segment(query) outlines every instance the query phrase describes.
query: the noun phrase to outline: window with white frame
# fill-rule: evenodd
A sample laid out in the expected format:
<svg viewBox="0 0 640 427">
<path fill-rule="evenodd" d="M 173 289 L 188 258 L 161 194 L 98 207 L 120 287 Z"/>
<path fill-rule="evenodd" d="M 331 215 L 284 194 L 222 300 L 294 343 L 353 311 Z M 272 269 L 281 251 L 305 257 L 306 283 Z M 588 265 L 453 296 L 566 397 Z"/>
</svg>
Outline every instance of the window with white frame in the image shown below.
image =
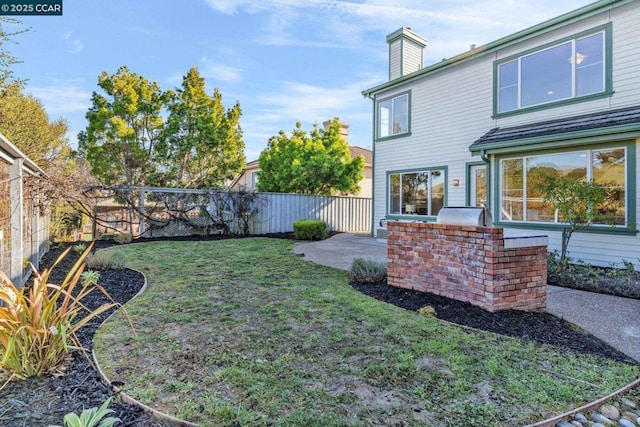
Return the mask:
<svg viewBox="0 0 640 427">
<path fill-rule="evenodd" d="M 377 119 L 378 124 L 377 129 L 377 138 L 384 138 L 409 133 L 409 109 L 410 97 L 408 92 L 389 98 L 381 100 L 377 105 Z"/>
<path fill-rule="evenodd" d="M 504 113 L 530 107 L 607 92 L 607 63 L 606 40 L 607 28 L 593 33 L 571 39 L 515 58 L 509 59 L 497 65 L 497 98 L 496 113 Z"/>
<path fill-rule="evenodd" d="M 445 203 L 445 191 L 446 173 L 445 169 L 430 169 L 424 170 L 388 174 L 389 215 L 411 215 L 436 216 Z"/>
<path fill-rule="evenodd" d="M 626 149 L 622 147 L 615 147 L 548 154 L 534 155 L 522 157 L 500 159 L 501 186 L 499 197 L 500 221 L 555 223 L 562 223 L 563 219 L 559 217 L 549 202 L 545 201 L 543 188 L 550 180 L 570 180 L 591 182 L 605 189 L 608 197 L 603 206 L 597 206 L 605 216 L 605 222 L 623 226 L 628 223 L 626 202 L 627 186 L 627 172 Z"/>
</svg>

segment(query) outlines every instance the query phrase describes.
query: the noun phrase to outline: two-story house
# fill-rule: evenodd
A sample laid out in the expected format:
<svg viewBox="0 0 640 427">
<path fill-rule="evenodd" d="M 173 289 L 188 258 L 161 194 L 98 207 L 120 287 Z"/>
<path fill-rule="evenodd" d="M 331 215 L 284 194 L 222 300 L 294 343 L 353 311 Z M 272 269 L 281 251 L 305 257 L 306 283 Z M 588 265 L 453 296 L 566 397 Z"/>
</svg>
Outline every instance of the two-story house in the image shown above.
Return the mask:
<svg viewBox="0 0 640 427">
<path fill-rule="evenodd" d="M 600 0 L 584 7 L 424 68 L 423 59 L 427 41 L 406 27 L 389 35 L 389 81 L 362 92 L 375 104 L 373 231 L 379 237 L 385 237 L 384 219 L 434 222 L 441 206 L 487 206 L 496 226 L 505 227 L 505 233 L 548 234 L 550 251 L 560 249 L 562 220 L 542 195 L 540 182 L 546 177 L 588 180 L 608 189 L 613 198 L 608 203 L 607 220 L 573 236 L 569 248 L 570 257 L 601 265 L 627 260 L 637 263 L 640 256 L 637 164 L 640 139 L 640 0 Z"/>
</svg>

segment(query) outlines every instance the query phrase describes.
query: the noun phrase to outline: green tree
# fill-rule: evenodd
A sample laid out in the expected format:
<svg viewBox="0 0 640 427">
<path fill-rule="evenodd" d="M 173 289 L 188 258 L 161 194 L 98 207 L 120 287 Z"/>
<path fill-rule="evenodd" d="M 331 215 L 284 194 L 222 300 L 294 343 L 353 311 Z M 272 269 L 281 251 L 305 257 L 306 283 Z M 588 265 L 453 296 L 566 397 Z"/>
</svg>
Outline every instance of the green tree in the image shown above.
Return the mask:
<svg viewBox="0 0 640 427">
<path fill-rule="evenodd" d="M 88 127 L 78 135 L 80 153 L 84 156 L 91 166 L 92 172 L 100 181 L 107 185 L 141 186 L 154 184 L 158 177 L 156 145 L 163 125 L 161 113 L 166 95 L 156 82 L 151 82 L 142 76 L 129 71 L 127 66 L 119 68 L 113 76 L 104 71 L 98 78 L 98 84 L 107 96 L 94 92 L 92 96 L 92 105 L 86 115 Z"/>
<path fill-rule="evenodd" d="M 316 124 L 310 134 L 306 133 L 298 122 L 290 137 L 283 130 L 276 136 L 271 137 L 265 150 L 260 154 L 259 161 L 260 168 L 258 186 L 259 191 L 283 192 L 309 194 L 343 194 L 360 191 L 359 182 L 363 177 L 364 160 L 362 156 L 352 159 L 346 142 L 341 136 L 340 131 L 341 123 L 335 117 L 327 130 L 320 130 Z"/>
<path fill-rule="evenodd" d="M 558 213 L 561 221 L 566 224 L 562 231 L 561 254 L 560 260 L 564 262 L 567 258 L 567 250 L 571 236 L 576 231 L 591 226 L 593 223 L 607 220 L 604 213 L 603 205 L 607 199 L 607 192 L 603 188 L 598 186 L 591 182 L 568 180 L 551 180 L 544 190 L 545 200 L 549 202 Z"/>
<path fill-rule="evenodd" d="M 212 96 L 206 94 L 204 78 L 201 78 L 197 67 L 192 67 L 183 78 L 182 86 L 170 95 L 167 107 L 169 113 L 158 149 L 166 163 L 168 185 L 191 188 L 221 188 L 224 182 L 241 172 L 245 164 L 244 147 L 239 120 L 241 113 L 240 104 L 236 103 L 232 108 L 225 110 L 222 101 L 222 95 L 216 87 Z"/>
<path fill-rule="evenodd" d="M 71 230 L 69 226 L 78 218 L 82 207 L 87 201 L 83 192 L 84 186 L 92 180 L 83 162 L 78 159 L 68 143 L 66 136 L 68 128 L 66 121 L 59 119 L 51 121 L 42 104 L 38 99 L 28 94 L 24 94 L 19 83 L 13 82 L 0 91 L 0 132 L 4 135 L 43 170 L 45 175 L 37 177 L 29 176 L 25 181 L 25 194 L 38 196 L 35 200 L 41 209 L 50 211 L 53 219 L 50 231 L 55 239 L 67 236 Z"/>
<path fill-rule="evenodd" d="M 0 92 L 0 131 L 28 157 L 44 170 L 51 170 L 56 163 L 63 159 L 67 159 L 71 153 L 66 136 L 68 125 L 62 118 L 51 122 L 40 100 L 22 92 L 19 84 L 13 83 Z"/>
<path fill-rule="evenodd" d="M 151 82 L 142 76 L 129 71 L 127 66 L 119 68 L 113 76 L 104 71 L 98 78 L 98 85 L 104 91 L 105 95 L 94 92 L 92 96 L 92 105 L 86 115 L 88 126 L 78 137 L 80 153 L 89 164 L 93 175 L 105 185 L 134 187 L 161 184 L 163 175 L 159 167 L 156 147 L 163 125 L 161 111 L 167 96 L 156 82 Z M 137 192 L 132 190 L 119 193 L 124 202 L 129 206 L 129 216 L 130 232 L 133 233 L 134 217 L 138 202 Z"/>
<path fill-rule="evenodd" d="M 11 70 L 11 66 L 19 62 L 9 51 L 4 48 L 5 43 L 15 43 L 13 37 L 29 30 L 25 29 L 10 32 L 3 30 L 3 24 L 9 24 L 13 25 L 20 24 L 20 21 L 4 16 L 0 16 L 0 90 L 4 90 L 6 86 L 15 83 L 21 86 L 24 81 L 13 78 L 13 71 Z"/>
</svg>

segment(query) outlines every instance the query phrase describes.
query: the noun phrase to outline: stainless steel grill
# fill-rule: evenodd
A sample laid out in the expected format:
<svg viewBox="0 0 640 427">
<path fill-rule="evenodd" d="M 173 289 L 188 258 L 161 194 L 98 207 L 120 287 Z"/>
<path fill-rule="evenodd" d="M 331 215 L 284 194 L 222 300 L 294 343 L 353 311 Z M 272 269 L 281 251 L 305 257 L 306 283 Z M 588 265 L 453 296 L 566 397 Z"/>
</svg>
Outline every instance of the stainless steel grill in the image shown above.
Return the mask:
<svg viewBox="0 0 640 427">
<path fill-rule="evenodd" d="M 471 226 L 483 226 L 492 227 L 493 225 L 490 213 L 484 207 L 442 207 L 438 213 L 436 222 L 440 224 Z"/>
</svg>

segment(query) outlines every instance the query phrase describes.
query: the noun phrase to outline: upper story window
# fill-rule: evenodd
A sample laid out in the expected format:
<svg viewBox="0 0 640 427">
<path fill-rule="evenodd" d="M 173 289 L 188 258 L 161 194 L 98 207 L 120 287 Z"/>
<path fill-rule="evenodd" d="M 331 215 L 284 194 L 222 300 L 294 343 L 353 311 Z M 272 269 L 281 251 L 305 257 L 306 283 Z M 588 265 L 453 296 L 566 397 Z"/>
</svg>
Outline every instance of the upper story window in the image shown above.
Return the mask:
<svg viewBox="0 0 640 427">
<path fill-rule="evenodd" d="M 497 64 L 496 113 L 501 114 L 527 108 L 575 99 L 608 92 L 610 83 L 610 49 L 607 49 L 610 26 L 597 30 L 515 57 L 509 58 Z"/>
<path fill-rule="evenodd" d="M 409 116 L 410 102 L 410 93 L 406 92 L 399 95 L 379 101 L 377 105 L 377 138 L 385 138 L 399 135 L 408 134 L 410 130 Z"/>
</svg>

